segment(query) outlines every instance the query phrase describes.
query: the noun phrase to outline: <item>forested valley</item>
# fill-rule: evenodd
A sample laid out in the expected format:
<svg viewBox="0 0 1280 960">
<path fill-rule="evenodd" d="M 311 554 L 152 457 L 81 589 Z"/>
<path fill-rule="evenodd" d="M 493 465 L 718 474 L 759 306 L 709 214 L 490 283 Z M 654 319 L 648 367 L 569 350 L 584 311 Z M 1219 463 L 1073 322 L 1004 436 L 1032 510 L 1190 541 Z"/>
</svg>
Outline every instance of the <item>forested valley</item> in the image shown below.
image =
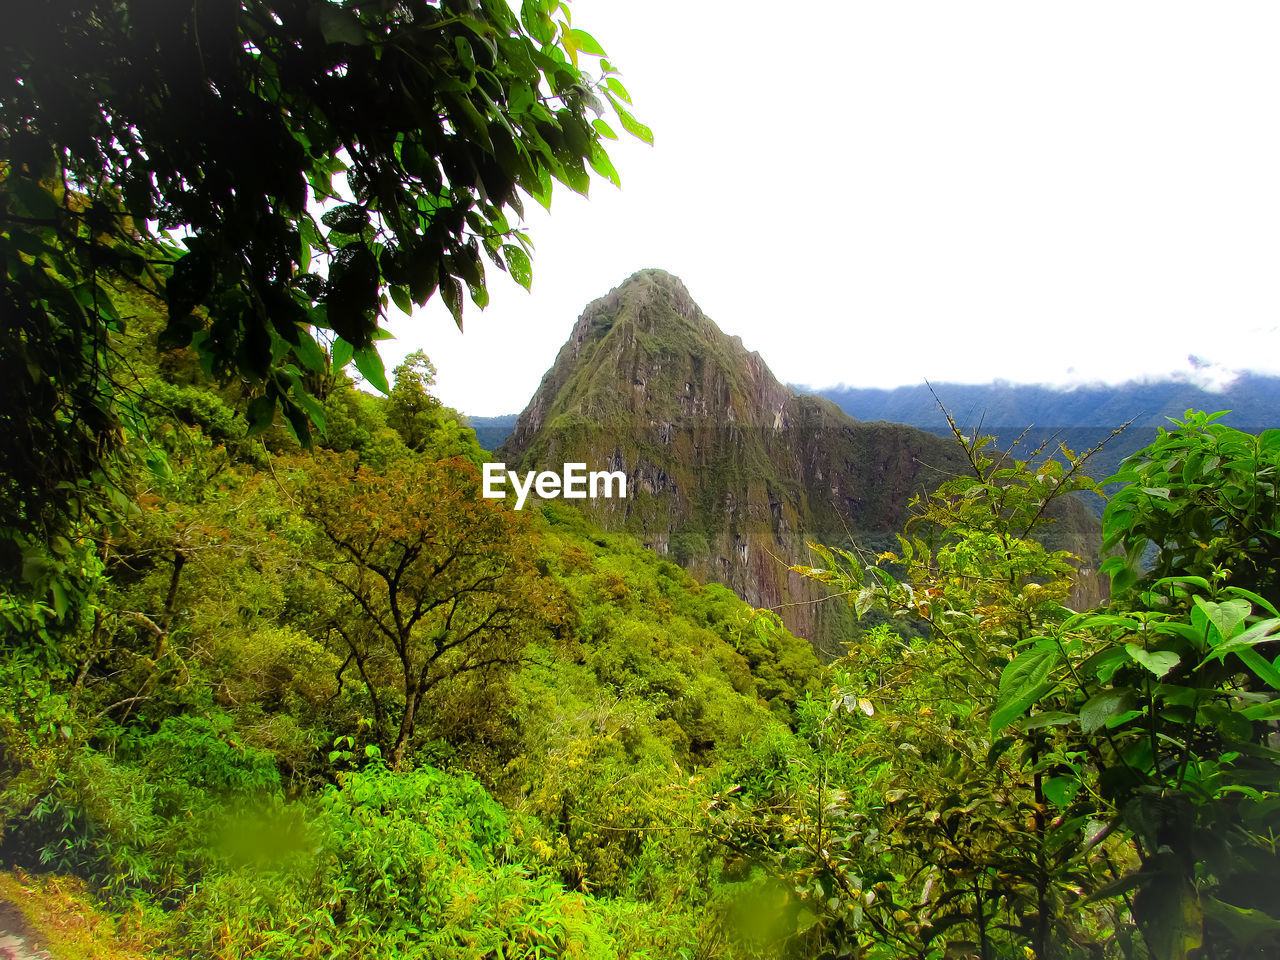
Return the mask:
<svg viewBox="0 0 1280 960">
<path fill-rule="evenodd" d="M 603 147 L 619 134 L 653 140 L 603 49 L 558 0 L 405 2 L 57 0 L 55 16 L 12 10 L 0 37 L 0 933 L 57 958 L 278 958 L 1054 960 L 1263 960 L 1280 954 L 1280 429 L 1242 431 L 1190 409 L 1102 479 L 1087 467 L 1100 450 L 990 437 L 946 417 L 951 444 L 889 425 L 853 425 L 777 384 L 758 357 L 708 325 L 675 278 L 649 270 L 632 279 L 640 299 L 602 300 L 578 322 L 601 336 L 556 366 L 588 406 L 552 409 L 571 438 L 599 435 L 585 410 L 652 410 L 695 485 L 698 462 L 676 422 L 705 399 L 670 361 L 701 370 L 735 420 L 837 424 L 842 463 L 876 462 L 875 474 L 816 477 L 811 490 L 732 430 L 723 433 L 753 472 L 738 496 L 732 458 L 698 449 L 720 472 L 660 551 L 646 547 L 673 477 L 648 473 L 634 530 L 562 501 L 485 498 L 476 433 L 433 394 L 435 367 L 420 350 L 386 373 L 379 349 L 392 307 L 408 314 L 437 297 L 461 327 L 465 302 L 486 305 L 486 269 L 532 283 L 522 203 L 619 177 Z M 717 517 L 722 502 L 761 506 L 757 544 L 794 542 L 801 503 L 834 521 L 877 500 L 902 513 L 899 528 L 820 538 L 772 561 L 840 615 L 837 650 L 788 630 L 786 603 L 752 603 L 683 567 L 743 541 Z M 639 358 L 674 381 L 590 379 L 607 353 Z M 1097 556 L 1060 534 L 1066 517 L 1099 531 L 1084 504 L 1104 503 Z M 1082 580 L 1101 575 L 1109 591 L 1080 603 Z"/>
</svg>

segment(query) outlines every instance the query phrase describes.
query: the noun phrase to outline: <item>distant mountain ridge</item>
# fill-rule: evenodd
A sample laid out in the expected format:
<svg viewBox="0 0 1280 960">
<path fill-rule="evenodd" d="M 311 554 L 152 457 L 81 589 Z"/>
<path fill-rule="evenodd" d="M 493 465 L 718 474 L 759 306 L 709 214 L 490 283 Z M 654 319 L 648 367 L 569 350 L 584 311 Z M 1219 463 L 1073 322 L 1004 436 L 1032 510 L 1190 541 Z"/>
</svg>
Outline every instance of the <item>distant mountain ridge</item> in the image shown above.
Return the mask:
<svg viewBox="0 0 1280 960">
<path fill-rule="evenodd" d="M 937 401 L 941 400 L 966 430 L 979 425 L 1008 434 L 1011 429 L 1021 430 L 1033 424 L 1041 431 L 1082 431 L 1079 436 L 1100 437 L 1136 416 L 1131 432 L 1146 437 L 1188 409 L 1232 411 L 1221 422 L 1252 433 L 1280 426 L 1280 377 L 1245 373 L 1221 391 L 1210 391 L 1188 382 L 1175 380 L 1135 381 L 1113 386 L 1085 385 L 1060 388 L 1051 386 L 1003 383 L 973 385 L 944 382 L 892 388 L 861 388 L 842 386 L 815 388 L 791 384 L 794 391 L 827 398 L 856 420 L 904 423 L 936 433 L 947 433 L 947 424 Z M 514 427 L 517 413 L 496 417 L 469 418 L 486 450 L 502 445 Z"/>
<path fill-rule="evenodd" d="M 1006 446 L 1023 436 L 1022 451 L 1046 442 L 1055 447 L 1059 442 L 1080 453 L 1105 440 L 1106 444 L 1086 465 L 1087 472 L 1099 481 L 1115 473 L 1123 459 L 1154 440 L 1158 427 L 1171 427 L 1170 418 L 1182 418 L 1187 410 L 1229 411 L 1220 422 L 1254 434 L 1280 425 L 1280 377 L 1245 373 L 1219 392 L 1179 380 L 1137 381 L 1114 386 L 1087 385 L 1061 389 L 1046 386 L 999 383 L 980 385 L 942 383 L 883 389 L 836 387 L 816 391 L 856 419 L 907 423 L 941 435 L 950 435 L 940 401 L 966 433 L 980 429 L 995 436 L 999 445 Z M 1118 437 L 1110 433 L 1132 419 L 1133 423 Z M 1089 506 L 1099 515 L 1104 502 L 1095 499 Z"/>
<path fill-rule="evenodd" d="M 1187 409 L 1232 412 L 1222 421 L 1250 433 L 1280 426 L 1280 377 L 1245 373 L 1221 391 L 1211 391 L 1181 380 L 1136 381 L 1113 386 L 1085 385 L 1063 388 L 1035 385 L 1000 383 L 977 385 L 944 383 L 877 389 L 842 386 L 819 389 L 796 387 L 830 399 L 852 416 L 864 420 L 890 420 L 933 430 L 947 428 L 937 401 L 941 400 L 961 423 L 975 423 L 980 420 L 993 427 L 1037 425 L 1046 428 L 1079 428 L 1111 431 L 1135 416 L 1134 428 L 1168 426 L 1168 417 L 1181 417 Z"/>
<path fill-rule="evenodd" d="M 606 529 L 626 530 L 702 579 L 724 583 L 756 607 L 776 607 L 790 631 L 833 653 L 848 614 L 842 603 L 820 604 L 814 584 L 787 570 L 790 564 L 806 561 L 806 541 L 855 542 L 874 550 L 894 546 L 912 496 L 934 489 L 944 475 L 963 470 L 962 453 L 954 442 L 907 425 L 857 422 L 825 398 L 801 395 L 777 381 L 758 353 L 751 353 L 704 315 L 680 280 L 661 270 L 642 270 L 586 308 L 496 457 L 522 469 L 557 469 L 562 462 L 583 461 L 592 469 L 622 470 L 629 477 L 629 499 L 586 501 L 582 508 Z M 1074 500 L 1065 507 L 1061 546 L 1087 556 L 1096 544 L 1096 524 Z"/>
<path fill-rule="evenodd" d="M 513 413 L 504 415 L 487 417 L 473 416 L 467 416 L 468 425 L 475 431 L 478 443 L 486 450 L 493 450 L 502 445 L 510 435 L 513 430 L 520 414 Z"/>
</svg>

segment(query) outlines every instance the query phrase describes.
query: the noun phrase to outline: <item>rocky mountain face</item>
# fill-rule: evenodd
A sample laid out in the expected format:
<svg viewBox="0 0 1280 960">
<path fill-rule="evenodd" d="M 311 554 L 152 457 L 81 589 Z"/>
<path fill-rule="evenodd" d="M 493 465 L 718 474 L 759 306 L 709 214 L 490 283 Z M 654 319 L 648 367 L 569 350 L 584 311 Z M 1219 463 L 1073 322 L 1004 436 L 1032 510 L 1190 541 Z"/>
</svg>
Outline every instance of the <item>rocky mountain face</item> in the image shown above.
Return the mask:
<svg viewBox="0 0 1280 960">
<path fill-rule="evenodd" d="M 821 602 L 817 586 L 788 571 L 789 564 L 808 562 L 807 541 L 843 544 L 851 539 L 871 551 L 894 547 L 912 496 L 935 488 L 943 475 L 964 469 L 957 444 L 907 425 L 857 422 L 827 399 L 799 394 L 777 381 L 760 356 L 725 334 L 702 312 L 680 280 L 662 270 L 643 270 L 586 308 L 498 455 L 511 468 L 560 471 L 563 462 L 586 462 L 588 470 L 621 470 L 628 478 L 628 498 L 579 501 L 604 528 L 626 530 L 702 579 L 724 583 L 754 606 L 776 608 L 792 633 L 809 638 L 822 652 L 835 653 L 848 625 L 848 610 L 841 601 Z M 1096 523 L 1081 510 L 1068 508 L 1069 520 L 1056 534 L 1063 547 L 1085 553 L 1096 544 Z"/>
</svg>

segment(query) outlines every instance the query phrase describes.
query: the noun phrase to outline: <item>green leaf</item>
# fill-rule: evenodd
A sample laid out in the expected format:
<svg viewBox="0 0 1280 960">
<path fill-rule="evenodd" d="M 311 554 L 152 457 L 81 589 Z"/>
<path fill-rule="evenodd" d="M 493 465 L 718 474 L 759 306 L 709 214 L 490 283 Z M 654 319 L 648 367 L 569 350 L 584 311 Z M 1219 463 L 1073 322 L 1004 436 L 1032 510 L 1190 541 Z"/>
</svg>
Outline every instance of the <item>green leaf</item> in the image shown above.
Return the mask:
<svg viewBox="0 0 1280 960">
<path fill-rule="evenodd" d="M 463 327 L 463 310 L 462 287 L 460 282 L 455 276 L 445 275 L 441 280 L 439 288 L 442 297 L 460 331 Z"/>
<path fill-rule="evenodd" d="M 371 345 L 354 352 L 354 359 L 357 369 L 367 382 L 368 382 L 386 396 L 390 391 L 383 362 L 375 347 Z"/>
<path fill-rule="evenodd" d="M 311 445 L 311 425 L 312 421 L 307 413 L 298 404 L 282 400 L 281 406 L 286 418 L 286 422 L 301 446 L 308 449 Z"/>
<path fill-rule="evenodd" d="M 547 210 L 551 210 L 552 192 L 552 184 L 551 179 L 552 171 L 550 165 L 546 163 L 537 163 L 536 170 L 538 182 L 535 188 L 530 185 L 526 187 L 537 202 Z"/>
<path fill-rule="evenodd" d="M 597 143 L 593 143 L 590 154 L 589 161 L 593 169 L 616 186 L 621 187 L 620 177 L 618 173 L 604 149 Z"/>
<path fill-rule="evenodd" d="M 1080 783 L 1073 777 L 1060 776 L 1050 778 L 1044 781 L 1043 790 L 1046 798 L 1057 807 L 1062 808 L 1067 806 L 1080 788 Z"/>
<path fill-rule="evenodd" d="M 1117 670 L 1129 660 L 1123 647 L 1115 646 L 1102 649 L 1088 658 L 1076 669 L 1080 674 L 1094 676 L 1102 683 L 1109 683 Z"/>
<path fill-rule="evenodd" d="M 1225 739 L 1232 741 L 1249 741 L 1252 736 L 1252 725 L 1242 712 L 1234 710 L 1221 703 L 1207 703 L 1199 708 L 1194 719 L 1201 723 L 1212 724 Z"/>
<path fill-rule="evenodd" d="M 1257 704 L 1240 711 L 1242 716 L 1251 721 L 1267 721 L 1280 719 L 1280 698 L 1265 703 Z"/>
<path fill-rule="evenodd" d="M 1135 871 L 1123 876 L 1100 887 L 1082 901 L 1083 906 L 1089 904 L 1121 895 L 1152 880 L 1154 875 Z"/>
<path fill-rule="evenodd" d="M 1026 732 L 1047 727 L 1068 725 L 1078 719 L 1076 715 L 1060 711 L 1046 711 L 1026 718 L 1017 725 L 1019 729 Z"/>
<path fill-rule="evenodd" d="M 855 598 L 854 605 L 856 617 L 860 620 L 863 617 L 874 607 L 877 597 L 877 593 L 875 589 L 871 587 L 863 587 L 858 592 Z"/>
<path fill-rule="evenodd" d="M 344 204 L 324 213 L 321 217 L 321 222 L 337 233 L 349 235 L 358 235 L 370 222 L 369 212 L 360 204 Z"/>
<path fill-rule="evenodd" d="M 1085 733 L 1091 733 L 1103 727 L 1110 718 L 1129 708 L 1133 698 L 1133 691 L 1121 688 L 1104 690 L 1096 694 L 1087 701 L 1080 713 L 1081 730 Z"/>
<path fill-rule="evenodd" d="M 477 245 L 472 241 L 448 259 L 452 267 L 452 272 L 461 278 L 469 285 L 475 286 L 484 284 L 483 263 Z"/>
<path fill-rule="evenodd" d="M 6 185 L 7 190 L 11 191 L 21 205 L 25 213 L 32 218 L 40 220 L 53 220 L 58 216 L 59 206 L 54 195 L 40 183 L 27 177 L 13 177 Z"/>
<path fill-rule="evenodd" d="M 550 18 L 544 11 L 538 0 L 523 0 L 520 12 L 521 22 L 528 34 L 541 44 L 547 44 L 554 38 L 555 28 Z"/>
<path fill-rule="evenodd" d="M 652 145 L 654 141 L 652 130 L 637 120 L 627 111 L 615 103 L 614 106 L 620 122 L 625 130 L 646 143 Z"/>
<path fill-rule="evenodd" d="M 1205 645 L 1206 623 L 1201 615 L 1199 628 L 1187 623 L 1175 621 L 1155 622 L 1150 625 L 1150 629 L 1153 633 L 1162 634 L 1179 638 L 1187 643 L 1191 647 L 1198 650 L 1203 649 Z"/>
<path fill-rule="evenodd" d="M 605 82 L 606 87 L 614 95 L 628 104 L 632 104 L 632 98 L 624 85 L 614 77 L 609 77 Z"/>
<path fill-rule="evenodd" d="M 299 329 L 298 341 L 293 347 L 294 352 L 303 365 L 313 372 L 322 373 L 326 370 L 327 362 L 324 352 L 308 331 L 304 329 Z"/>
<path fill-rule="evenodd" d="M 519 246 L 512 244 L 504 244 L 502 250 L 511 276 L 522 286 L 527 290 L 531 290 L 532 276 L 532 269 L 530 259 L 525 251 Z"/>
<path fill-rule="evenodd" d="M 1163 677 L 1179 663 L 1181 658 L 1178 654 L 1170 651 L 1148 651 L 1137 645 L 1130 643 L 1125 645 L 1126 650 L 1133 661 L 1141 665 L 1157 677 Z"/>
<path fill-rule="evenodd" d="M 1209 582 L 1204 578 L 1196 576 L 1170 576 L 1159 579 L 1152 584 L 1153 590 L 1165 585 L 1172 584 L 1180 586 L 1195 586 L 1207 591 L 1211 589 Z"/>
<path fill-rule="evenodd" d="M 1253 649 L 1242 649 L 1235 651 L 1237 656 L 1262 680 L 1275 690 L 1280 690 L 1280 672 L 1274 664 L 1268 662 L 1263 656 Z"/>
<path fill-rule="evenodd" d="M 562 164 L 557 176 L 566 186 L 583 196 L 587 196 L 590 188 L 590 178 L 580 160 L 572 157 L 569 162 Z"/>
<path fill-rule="evenodd" d="M 800 910 L 796 917 L 795 922 L 797 933 L 803 933 L 816 924 L 819 920 L 819 916 L 811 910 L 806 907 Z"/>
<path fill-rule="evenodd" d="M 465 69 L 468 74 L 473 74 L 476 69 L 476 62 L 473 50 L 470 44 L 464 36 L 455 36 L 454 41 L 454 47 L 459 61 Z"/>
<path fill-rule="evenodd" d="M 327 43 L 345 43 L 353 45 L 362 45 L 368 40 L 364 30 L 356 16 L 349 11 L 331 3 L 325 3 L 317 7 L 313 7 L 309 13 Z"/>
<path fill-rule="evenodd" d="M 336 338 L 332 345 L 331 352 L 331 369 L 335 372 L 341 371 L 354 357 L 354 346 L 342 338 Z"/>
<path fill-rule="evenodd" d="M 1195 607 L 1192 612 L 1192 622 L 1202 627 L 1205 619 L 1217 629 L 1221 639 L 1231 638 L 1237 626 L 1241 625 L 1252 612 L 1252 605 L 1247 599 L 1237 599 L 1219 603 L 1210 602 L 1196 595 L 1194 599 Z M 1216 645 L 1211 639 L 1211 644 Z"/>
<path fill-rule="evenodd" d="M 474 304 L 481 309 L 485 308 L 489 302 L 489 295 L 486 287 L 483 283 L 479 284 L 472 283 L 468 281 L 467 285 L 469 293 Z"/>
<path fill-rule="evenodd" d="M 1205 917 L 1221 925 L 1235 943 L 1247 948 L 1263 938 L 1270 938 L 1280 933 L 1280 921 L 1257 909 L 1244 909 L 1210 897 L 1204 897 L 1203 904 Z"/>
<path fill-rule="evenodd" d="M 615 131 L 602 119 L 597 118 L 592 121 L 592 125 L 599 135 L 608 139 L 616 140 L 618 137 Z"/>
<path fill-rule="evenodd" d="M 398 285 L 393 285 L 389 287 L 390 297 L 397 307 L 405 314 L 411 316 L 413 312 L 414 305 L 409 293 L 405 287 Z"/>
<path fill-rule="evenodd" d="M 515 116 L 526 112 L 536 103 L 536 96 L 532 88 L 528 84 L 517 82 L 512 85 L 508 98 L 508 115 Z"/>
<path fill-rule="evenodd" d="M 297 432 L 297 422 L 302 412 L 319 429 L 322 434 L 326 432 L 327 428 L 323 404 L 317 397 L 309 393 L 301 377 L 296 375 L 291 377 L 291 385 L 288 396 L 288 402 L 284 404 L 286 416 L 291 416 Z M 293 407 L 293 414 L 289 412 Z M 305 432 L 310 433 L 308 428 Z"/>
<path fill-rule="evenodd" d="M 485 152 L 493 153 L 493 145 L 486 122 L 475 105 L 467 94 L 456 94 L 446 93 L 444 97 L 448 116 L 457 130 L 468 134 Z"/>
<path fill-rule="evenodd" d="M 1141 709 L 1127 709 L 1107 719 L 1106 723 L 1107 729 L 1115 729 L 1123 726 L 1133 720 L 1145 716 L 1145 711 Z"/>
<path fill-rule="evenodd" d="M 1140 571 L 1137 567 L 1137 559 L 1133 557 L 1131 551 L 1124 557 L 1114 556 L 1106 558 L 1100 567 L 1100 573 L 1109 575 L 1111 579 L 1110 588 L 1113 596 L 1123 593 L 1135 584 L 1140 578 Z"/>
<path fill-rule="evenodd" d="M 571 29 L 566 32 L 572 39 L 573 45 L 579 50 L 588 54 L 602 57 L 607 55 L 598 42 L 587 32 L 577 29 Z"/>
<path fill-rule="evenodd" d="M 254 399 L 247 408 L 247 417 L 249 421 L 248 434 L 252 436 L 266 430 L 274 420 L 276 409 L 276 402 L 274 396 L 266 394 Z"/>
<path fill-rule="evenodd" d="M 1202 916 L 1199 899 L 1194 888 L 1180 873 L 1172 869 L 1158 871 L 1136 894 L 1134 900 L 1134 913 L 1150 944 L 1157 960 L 1185 960 L 1203 943 Z"/>
<path fill-rule="evenodd" d="M 1126 630 L 1135 631 L 1141 627 L 1141 622 L 1135 618 L 1111 614 L 1080 614 L 1069 621 L 1071 627 L 1089 630 L 1096 630 L 1103 627 L 1119 627 Z"/>
<path fill-rule="evenodd" d="M 61 583 L 55 580 L 50 584 L 50 588 L 52 595 L 52 604 L 55 614 L 60 618 L 64 616 L 69 608 L 70 604 L 66 591 Z"/>
<path fill-rule="evenodd" d="M 562 29 L 559 41 L 560 45 L 568 55 L 571 63 L 576 70 L 578 67 L 578 48 L 571 30 L 565 22 L 561 20 L 560 25 Z"/>
<path fill-rule="evenodd" d="M 1240 587 L 1229 586 L 1225 589 L 1223 593 L 1235 594 L 1247 599 L 1257 606 L 1261 606 L 1275 617 L 1280 617 L 1280 609 L 1278 609 L 1271 603 L 1256 593 Z"/>
<path fill-rule="evenodd" d="M 1047 680 L 1059 658 L 1057 650 L 1053 648 L 1029 649 L 1020 654 L 1005 667 L 1000 678 L 997 696 L 990 722 L 990 729 L 993 736 L 1037 702 L 1051 687 Z"/>
<path fill-rule="evenodd" d="M 1220 660 L 1227 655 L 1249 648 L 1260 643 L 1267 642 L 1280 628 L 1280 619 L 1269 619 L 1258 623 L 1237 636 L 1214 645 L 1214 649 L 1203 663 L 1216 659 Z M 1247 605 L 1247 601 L 1234 601 L 1243 603 Z"/>
<path fill-rule="evenodd" d="M 414 256 L 409 282 L 409 290 L 412 301 L 420 306 L 425 304 L 437 288 L 439 269 L 439 261 L 435 251 L 428 250 L 425 242 L 419 244 Z"/>
</svg>

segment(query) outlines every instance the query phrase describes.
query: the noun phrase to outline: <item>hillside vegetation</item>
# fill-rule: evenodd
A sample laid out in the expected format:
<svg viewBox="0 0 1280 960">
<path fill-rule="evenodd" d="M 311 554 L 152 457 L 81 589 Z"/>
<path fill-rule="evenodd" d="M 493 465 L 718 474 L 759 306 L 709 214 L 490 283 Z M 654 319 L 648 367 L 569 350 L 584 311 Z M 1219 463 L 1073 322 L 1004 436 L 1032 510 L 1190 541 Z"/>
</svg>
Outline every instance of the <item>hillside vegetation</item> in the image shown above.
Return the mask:
<svg viewBox="0 0 1280 960">
<path fill-rule="evenodd" d="M 1280 800 L 1277 525 L 1280 430 L 1249 436 L 1196 413 L 1126 465 L 1104 520 L 1114 598 L 1103 610 L 1070 609 L 1079 561 L 1039 531 L 1058 497 L 1097 490 L 1073 451 L 1043 451 L 1023 463 L 955 429 L 955 474 L 913 504 L 903 531 L 876 554 L 824 546 L 792 569 L 863 624 L 828 668 L 779 619 L 557 502 L 519 512 L 479 494 L 481 450 L 458 416 L 431 397 L 431 362 L 411 354 L 384 399 L 356 391 L 340 371 L 319 382 L 327 437 L 311 452 L 299 448 L 285 425 L 248 432 L 239 387 L 216 387 L 183 349 L 155 352 L 156 304 L 135 295 L 116 373 L 137 400 L 108 491 L 66 536 L 25 548 L 22 583 L 5 591 L 0 690 L 0 855 L 21 891 L 30 872 L 46 875 L 45 907 L 93 917 L 96 942 L 189 957 L 820 957 L 1257 958 L 1280 948 L 1275 833 Z"/>
<path fill-rule="evenodd" d="M 139 911 L 162 953 L 207 956 L 636 956 L 716 939 L 737 891 L 764 883 L 754 875 L 726 876 L 724 858 L 699 826 L 710 786 L 759 743 L 788 737 L 799 704 L 820 688 L 813 649 L 721 587 L 704 586 L 622 534 L 603 534 L 576 512 L 551 505 L 532 515 L 480 497 L 475 438 L 429 395 L 431 365 L 418 355 L 402 366 L 387 400 L 356 392 L 341 374 L 322 387 L 328 439 L 312 453 L 302 452 L 281 427 L 248 437 L 235 390 L 215 390 L 183 350 L 157 354 L 148 348 L 158 314 L 139 299 L 126 352 L 140 404 L 111 505 L 68 539 L 28 550 L 26 593 L 6 593 L 0 722 L 3 858 L 10 866 L 82 876 L 113 909 Z"/>
</svg>

